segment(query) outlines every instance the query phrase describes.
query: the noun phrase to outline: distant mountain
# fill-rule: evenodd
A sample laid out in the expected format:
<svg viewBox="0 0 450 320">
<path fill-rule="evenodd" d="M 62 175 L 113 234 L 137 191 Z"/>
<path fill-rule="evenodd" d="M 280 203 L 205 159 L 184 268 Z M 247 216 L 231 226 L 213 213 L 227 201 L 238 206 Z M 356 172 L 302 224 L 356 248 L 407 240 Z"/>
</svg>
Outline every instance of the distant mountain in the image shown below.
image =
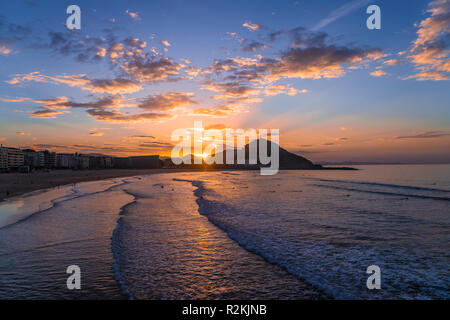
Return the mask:
<svg viewBox="0 0 450 320">
<path fill-rule="evenodd" d="M 245 151 L 245 161 L 246 165 L 249 165 L 249 150 L 251 144 L 256 144 L 257 156 L 258 157 L 256 166 L 262 166 L 259 157 L 259 149 L 260 143 L 267 143 L 267 152 L 270 158 L 272 146 L 278 146 L 279 150 L 279 169 L 319 169 L 323 166 L 314 164 L 309 160 L 301 156 L 292 153 L 280 147 L 276 144 L 267 140 L 259 139 L 251 142 L 244 147 Z M 237 148 L 233 149 L 227 149 L 217 155 L 223 157 L 223 161 L 225 164 L 227 152 L 234 152 L 234 163 L 237 164 Z"/>
<path fill-rule="evenodd" d="M 229 148 L 217 154 L 217 157 L 222 157 L 223 164 L 218 164 L 206 165 L 205 159 L 201 158 L 202 164 L 194 164 L 194 158 L 201 159 L 191 154 L 181 157 L 186 160 L 191 159 L 191 164 L 174 165 L 170 159 L 166 159 L 167 165 L 169 167 L 179 167 L 197 169 L 203 169 L 207 168 L 216 169 L 238 169 L 247 170 L 258 169 L 265 166 L 271 166 L 261 164 L 259 157 L 259 149 L 260 143 L 267 143 L 267 153 L 270 158 L 272 147 L 276 145 L 279 149 L 279 169 L 283 170 L 296 169 L 334 170 L 354 170 L 353 168 L 343 167 L 323 167 L 319 164 L 315 164 L 309 160 L 303 157 L 290 152 L 280 147 L 276 144 L 268 140 L 258 139 L 260 140 L 255 140 L 245 146 L 240 150 L 236 148 Z M 251 144 L 252 146 L 256 143 L 257 164 L 249 164 L 249 151 Z M 245 164 L 237 164 L 237 157 L 238 151 L 242 151 L 243 148 L 245 152 Z M 234 155 L 234 164 L 226 164 L 226 156 L 228 152 L 232 152 Z M 212 154 L 210 157 L 216 157 L 216 154 Z"/>
</svg>

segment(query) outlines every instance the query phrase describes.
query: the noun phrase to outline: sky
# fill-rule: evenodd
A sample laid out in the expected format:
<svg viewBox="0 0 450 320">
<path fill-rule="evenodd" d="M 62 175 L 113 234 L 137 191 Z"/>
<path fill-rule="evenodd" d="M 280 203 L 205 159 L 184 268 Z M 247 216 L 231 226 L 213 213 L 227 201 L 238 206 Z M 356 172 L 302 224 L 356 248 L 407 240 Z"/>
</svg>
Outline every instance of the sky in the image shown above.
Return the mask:
<svg viewBox="0 0 450 320">
<path fill-rule="evenodd" d="M 36 1 L 19 1 L 0 2 L 0 143 L 6 146 L 65 152 L 100 153 L 118 156 L 152 154 L 168 155 L 177 142 L 171 140 L 172 131 L 182 128 L 193 128 L 194 120 L 201 120 L 204 128 L 279 129 L 280 147 L 318 162 L 357 162 L 450 163 L 450 0 L 418 1 L 319 0 L 281 1 L 233 0 L 209 1 Z M 67 6 L 77 4 L 81 10 L 81 30 L 69 30 L 66 26 Z M 368 5 L 378 5 L 381 13 L 381 29 L 367 29 Z"/>
</svg>

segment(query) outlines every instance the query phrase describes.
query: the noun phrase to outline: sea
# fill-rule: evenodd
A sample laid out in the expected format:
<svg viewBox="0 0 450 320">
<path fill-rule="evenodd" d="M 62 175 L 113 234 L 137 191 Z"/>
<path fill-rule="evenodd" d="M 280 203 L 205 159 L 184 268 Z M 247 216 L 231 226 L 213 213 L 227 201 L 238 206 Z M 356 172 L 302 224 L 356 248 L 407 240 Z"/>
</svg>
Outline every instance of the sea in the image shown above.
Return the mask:
<svg viewBox="0 0 450 320">
<path fill-rule="evenodd" d="M 286 170 L 272 176 L 261 176 L 259 171 L 206 171 L 172 172 L 73 184 L 35 192 L 0 202 L 0 299 L 314 299 L 450 299 L 449 249 L 450 221 L 450 165 L 373 165 L 355 166 L 358 170 Z M 68 277 L 67 268 L 74 265 L 80 267 L 81 289 L 70 290 L 67 285 Z M 368 266 L 379 266 L 380 289 L 368 289 Z"/>
</svg>

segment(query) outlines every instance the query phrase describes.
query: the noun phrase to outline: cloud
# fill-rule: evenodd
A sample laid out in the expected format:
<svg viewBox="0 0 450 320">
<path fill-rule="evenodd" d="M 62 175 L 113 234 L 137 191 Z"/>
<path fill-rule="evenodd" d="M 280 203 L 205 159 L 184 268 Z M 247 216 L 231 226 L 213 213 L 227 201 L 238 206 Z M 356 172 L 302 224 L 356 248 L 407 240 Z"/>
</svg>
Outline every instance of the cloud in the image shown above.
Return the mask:
<svg viewBox="0 0 450 320">
<path fill-rule="evenodd" d="M 83 87 L 82 89 L 90 91 L 94 93 L 99 93 L 120 94 L 133 93 L 141 90 L 144 88 L 136 82 L 131 80 L 123 79 L 117 78 L 119 79 L 114 79 L 110 80 L 106 79 L 99 79 L 91 80 L 89 84 Z"/>
<path fill-rule="evenodd" d="M 51 109 L 43 108 L 39 109 L 38 110 L 29 112 L 30 115 L 31 113 L 32 118 L 48 119 L 52 119 L 57 118 L 57 115 L 59 115 L 67 112 L 65 111 L 59 111 Z"/>
<path fill-rule="evenodd" d="M 77 62 L 97 62 L 106 55 L 105 48 L 106 47 L 111 45 L 115 38 L 113 35 L 109 34 L 105 37 L 92 37 L 88 35 L 84 35 L 81 33 L 67 31 L 65 32 L 56 32 L 50 31 L 48 34 L 48 41 L 38 40 L 38 42 L 31 45 L 32 48 L 37 49 L 49 49 L 54 52 L 64 56 L 73 56 Z"/>
<path fill-rule="evenodd" d="M 387 74 L 385 71 L 381 70 L 377 70 L 370 73 L 370 75 L 374 77 L 381 77 Z"/>
<path fill-rule="evenodd" d="M 104 58 L 108 58 L 114 64 L 118 62 L 122 59 L 129 59 L 133 57 L 145 57 L 143 50 L 147 44 L 146 42 L 134 37 L 128 37 L 121 41 L 119 41 L 111 29 L 103 29 L 104 35 L 96 37 L 91 36 L 81 33 L 66 31 L 68 32 L 56 32 L 50 31 L 48 34 L 48 41 L 40 40 L 30 46 L 35 49 L 49 49 L 58 54 L 65 56 L 73 56 L 77 62 L 87 63 L 88 62 L 99 62 Z"/>
<path fill-rule="evenodd" d="M 20 131 L 18 132 L 16 132 L 16 134 L 21 135 L 25 135 L 25 133 Z"/>
<path fill-rule="evenodd" d="M 142 100 L 138 106 L 140 109 L 149 110 L 161 110 L 166 111 L 175 109 L 183 106 L 192 104 L 196 104 L 198 102 L 193 101 L 192 98 L 195 95 L 192 93 L 185 93 L 169 92 L 164 93 L 150 96 Z"/>
<path fill-rule="evenodd" d="M 184 68 L 184 73 L 188 75 L 193 78 L 194 77 L 196 77 L 201 71 L 201 69 L 196 67 L 191 66 Z"/>
<path fill-rule="evenodd" d="M 34 148 L 35 147 L 46 149 L 49 149 L 60 148 L 64 149 L 68 147 L 66 146 L 64 146 L 52 144 L 34 144 Z"/>
<path fill-rule="evenodd" d="M 406 77 L 402 78 L 403 80 L 414 79 L 418 81 L 439 81 L 448 80 L 448 76 L 436 71 L 426 71 L 422 72 L 419 72 L 413 75 Z"/>
<path fill-rule="evenodd" d="M 130 135 L 132 136 L 127 136 L 126 139 L 130 139 L 134 140 L 134 139 L 138 140 L 143 139 L 155 139 L 155 136 L 147 135 Z"/>
<path fill-rule="evenodd" d="M 291 96 L 295 96 L 299 93 L 305 93 L 309 92 L 305 89 L 299 90 L 288 85 L 273 85 L 265 87 L 264 91 L 266 95 L 271 96 L 281 94 L 286 94 Z"/>
<path fill-rule="evenodd" d="M 86 109 L 87 114 L 96 118 L 96 120 L 114 123 L 132 122 L 153 121 L 158 121 L 172 118 L 175 116 L 167 113 L 156 112 L 128 113 L 119 112 L 119 109 L 125 106 L 126 98 L 111 96 L 103 97 L 91 102 L 82 103 L 72 102 L 68 102 L 65 104 L 71 108 L 81 108 Z"/>
<path fill-rule="evenodd" d="M 103 121 L 115 123 L 135 122 L 156 121 L 171 119 L 175 116 L 170 114 L 164 113 L 151 113 L 153 112 L 145 113 L 141 113 L 128 115 L 122 114 L 115 112 L 97 112 L 96 114 L 92 113 L 91 115 L 95 116 L 99 121 Z"/>
<path fill-rule="evenodd" d="M 403 60 L 395 59 L 390 59 L 383 62 L 383 64 L 385 64 L 389 66 L 393 66 L 403 64 L 404 62 Z"/>
<path fill-rule="evenodd" d="M 99 137 L 104 135 L 104 133 L 100 132 L 90 132 L 89 134 L 90 136 Z"/>
<path fill-rule="evenodd" d="M 60 150 L 76 152 L 86 152 L 99 154 L 97 153 L 101 152 L 119 154 L 128 154 L 136 152 L 140 149 L 145 150 L 142 148 L 138 148 L 134 146 L 129 148 L 128 145 L 123 145 L 115 144 L 115 145 L 103 143 L 101 144 L 81 144 L 67 145 L 61 146 L 63 145 L 49 144 L 34 144 L 33 147 L 35 148 L 39 148 L 52 150 L 56 150 L 56 151 Z"/>
<path fill-rule="evenodd" d="M 33 100 L 33 102 L 39 102 L 43 103 L 47 101 L 48 103 L 39 107 L 37 110 L 29 112 L 34 118 L 56 118 L 57 115 L 68 112 L 63 109 L 85 109 L 86 113 L 100 121 L 105 121 L 114 123 L 125 122 L 156 121 L 173 118 L 173 115 L 165 113 L 154 112 L 133 113 L 124 113 L 120 112 L 120 109 L 130 105 L 126 103 L 127 99 L 119 96 L 106 96 L 90 102 L 78 102 L 70 101 L 65 97 L 59 101 L 56 98 L 54 102 L 50 100 Z"/>
<path fill-rule="evenodd" d="M 159 43 L 163 44 L 163 45 L 168 47 L 172 45 L 166 40 L 161 40 L 161 42 Z"/>
<path fill-rule="evenodd" d="M 13 51 L 5 44 L 1 44 L 0 42 L 0 53 L 4 55 L 7 55 L 11 53 Z"/>
<path fill-rule="evenodd" d="M 15 98 L 0 98 L 0 101 L 7 102 L 20 102 L 29 101 L 33 100 L 31 98 L 21 97 L 17 97 Z"/>
<path fill-rule="evenodd" d="M 224 79 L 236 81 L 242 84 L 269 83 L 285 78 L 316 79 L 341 77 L 349 70 L 360 68 L 371 62 L 387 56 L 380 49 L 354 46 L 340 46 L 327 43 L 328 35 L 322 32 L 311 32 L 301 27 L 288 30 L 282 30 L 269 34 L 269 39 L 274 41 L 282 34 L 288 35 L 290 42 L 289 47 L 278 53 L 278 57 L 263 57 L 259 55 L 254 58 L 230 58 L 223 60 L 217 60 L 201 73 L 207 77 L 211 75 L 223 75 Z"/>
<path fill-rule="evenodd" d="M 232 108 L 225 106 L 210 109 L 206 108 L 200 108 L 196 109 L 193 111 L 193 115 L 209 116 L 216 117 L 225 117 L 234 114 L 235 112 Z"/>
<path fill-rule="evenodd" d="M 246 41 L 242 42 L 243 46 L 242 44 L 241 50 L 245 52 L 254 52 L 259 50 L 263 50 L 268 48 L 267 45 L 257 41 L 252 41 L 249 43 L 246 42 L 248 41 Z"/>
<path fill-rule="evenodd" d="M 126 102 L 130 100 L 121 96 L 111 96 L 102 97 L 90 102 L 77 102 L 71 101 L 66 97 L 59 97 L 52 99 L 35 99 L 19 97 L 17 98 L 0 98 L 2 101 L 11 102 L 22 102 L 29 101 L 35 103 L 41 104 L 37 110 L 31 111 L 26 111 L 34 118 L 56 118 L 58 115 L 69 112 L 68 109 L 85 109 L 87 114 L 101 121 L 118 122 L 158 121 L 166 119 L 170 119 L 175 116 L 161 111 L 170 111 L 183 106 L 197 103 L 192 100 L 193 93 L 184 93 L 166 92 L 166 93 L 150 96 L 141 100 L 139 104 Z M 130 106 L 146 112 L 129 113 L 120 112 L 121 108 Z M 147 112 L 149 110 L 157 112 Z"/>
<path fill-rule="evenodd" d="M 350 65 L 355 66 L 365 59 L 369 60 L 379 58 L 374 54 L 380 51 L 377 49 L 370 49 L 339 47 L 332 45 L 323 45 L 325 46 L 301 48 L 292 48 L 282 53 L 281 59 L 271 59 L 267 58 L 262 60 L 262 66 L 269 72 L 269 76 L 275 79 L 282 77 L 289 78 L 313 79 L 330 78 L 337 78 L 342 76 L 346 73 L 345 66 Z"/>
<path fill-rule="evenodd" d="M 399 136 L 395 138 L 397 139 L 414 139 L 433 138 L 437 138 L 446 136 L 450 136 L 450 133 L 439 131 L 430 131 L 426 132 L 414 135 L 404 136 Z"/>
<path fill-rule="evenodd" d="M 214 117 L 220 118 L 230 116 L 239 113 L 244 112 L 246 107 L 250 104 L 255 103 L 261 102 L 263 100 L 258 97 L 252 97 L 240 96 L 242 97 L 237 97 L 233 99 L 226 100 L 221 104 L 217 106 L 210 108 L 198 108 L 193 111 L 191 115 L 209 116 Z"/>
<path fill-rule="evenodd" d="M 248 22 L 243 23 L 243 25 L 242 26 L 250 30 L 251 31 L 257 31 L 261 29 L 261 25 L 252 23 L 247 21 Z"/>
<path fill-rule="evenodd" d="M 105 57 L 107 53 L 107 50 L 105 48 L 99 47 L 101 48 L 98 48 L 96 55 L 98 57 Z"/>
<path fill-rule="evenodd" d="M 318 30 L 339 19 L 343 17 L 373 1 L 371 0 L 355 0 L 345 3 L 345 4 L 329 13 L 328 16 L 318 22 L 312 29 L 313 30 Z"/>
<path fill-rule="evenodd" d="M 141 147 L 164 150 L 169 150 L 173 148 L 175 146 L 171 143 L 165 142 L 151 141 L 153 142 L 144 142 L 138 145 Z"/>
<path fill-rule="evenodd" d="M 227 83 L 213 83 L 207 84 L 202 86 L 202 89 L 206 89 L 220 93 L 220 95 L 216 95 L 212 96 L 213 99 L 220 100 L 234 99 L 242 97 L 246 97 L 251 95 L 255 95 L 259 93 L 257 89 L 244 85 L 242 85 L 236 82 L 231 82 Z"/>
<path fill-rule="evenodd" d="M 8 22 L 2 17 L 0 17 L 0 54 L 7 55 L 13 52 L 13 48 L 15 44 L 26 39 L 30 37 L 32 33 L 32 28 Z"/>
<path fill-rule="evenodd" d="M 311 32 L 302 27 L 298 27 L 291 30 L 282 30 L 274 32 L 268 35 L 269 41 L 276 41 L 281 35 L 286 35 L 290 41 L 289 46 L 274 57 L 265 57 L 259 54 L 251 58 L 234 57 L 215 61 L 201 72 L 203 84 L 202 89 L 214 91 L 219 94 L 211 95 L 212 99 L 226 102 L 222 105 L 208 108 L 197 108 L 193 114 L 217 117 L 222 117 L 244 111 L 248 104 L 261 101 L 261 96 L 271 96 L 279 94 L 295 95 L 299 93 L 307 93 L 307 89 L 299 90 L 287 84 L 277 84 L 276 82 L 282 79 L 312 79 L 335 78 L 341 77 L 349 70 L 366 67 L 368 63 L 382 58 L 387 55 L 380 49 L 354 45 L 350 46 L 340 46 L 328 43 L 328 34 L 321 32 Z"/>
<path fill-rule="evenodd" d="M 140 19 L 139 16 L 138 12 L 133 12 L 127 9 L 127 10 L 124 12 L 128 15 L 134 20 L 136 21 Z"/>
<path fill-rule="evenodd" d="M 10 98 L 0 98 L 1 101 L 8 102 L 13 102 L 17 103 L 24 102 L 30 102 L 38 104 L 41 104 L 37 110 L 33 111 L 26 111 L 34 118 L 56 118 L 57 115 L 62 114 L 67 112 L 60 109 L 66 109 L 70 108 L 66 105 L 68 101 L 67 97 L 62 96 L 57 98 L 47 99 L 34 99 L 22 97 Z"/>
<path fill-rule="evenodd" d="M 45 83 L 50 83 L 65 84 L 71 86 L 83 86 L 89 83 L 90 81 L 85 74 L 70 75 L 54 76 L 50 76 L 44 75 L 37 71 L 26 74 L 17 74 L 13 76 L 11 80 L 5 82 L 12 84 L 18 84 L 31 81 Z"/>
<path fill-rule="evenodd" d="M 179 80 L 178 76 L 179 76 L 182 69 L 182 66 L 171 59 L 166 57 L 156 58 L 152 57 L 150 58 L 135 58 L 125 62 L 121 65 L 121 69 L 128 75 L 139 81 L 146 82 L 158 82 L 166 80 L 171 81 Z"/>
<path fill-rule="evenodd" d="M 90 79 L 84 74 L 71 75 L 51 76 L 44 75 L 38 72 L 32 72 L 28 74 L 15 74 L 11 80 L 6 83 L 13 84 L 19 84 L 31 81 L 45 83 L 64 84 L 73 87 L 79 87 L 84 90 L 87 90 L 93 93 L 101 93 L 118 94 L 133 93 L 142 90 L 143 88 L 140 84 L 135 81 L 120 78 L 114 79 Z"/>
<path fill-rule="evenodd" d="M 403 78 L 405 79 L 428 80 L 440 81 L 449 79 L 450 67 L 450 39 L 448 35 L 450 32 L 450 1 L 446 0 L 436 0 L 429 3 L 427 12 L 432 15 L 418 23 L 417 38 L 412 44 L 408 57 L 416 67 L 419 73 Z"/>
</svg>

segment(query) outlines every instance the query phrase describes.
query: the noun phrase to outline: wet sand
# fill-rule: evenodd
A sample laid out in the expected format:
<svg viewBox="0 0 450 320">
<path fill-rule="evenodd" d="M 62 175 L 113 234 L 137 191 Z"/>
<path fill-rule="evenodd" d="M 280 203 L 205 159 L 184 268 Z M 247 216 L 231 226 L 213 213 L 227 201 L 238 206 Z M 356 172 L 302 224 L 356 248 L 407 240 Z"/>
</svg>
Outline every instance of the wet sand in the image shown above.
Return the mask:
<svg viewBox="0 0 450 320">
<path fill-rule="evenodd" d="M 186 171 L 188 169 L 108 169 L 104 170 L 87 170 L 83 171 L 65 170 L 53 170 L 48 172 L 42 171 L 27 173 L 0 173 L 0 201 L 6 198 L 21 195 L 32 191 L 49 188 L 74 183 L 107 179 L 112 178 L 161 173 Z"/>
</svg>

